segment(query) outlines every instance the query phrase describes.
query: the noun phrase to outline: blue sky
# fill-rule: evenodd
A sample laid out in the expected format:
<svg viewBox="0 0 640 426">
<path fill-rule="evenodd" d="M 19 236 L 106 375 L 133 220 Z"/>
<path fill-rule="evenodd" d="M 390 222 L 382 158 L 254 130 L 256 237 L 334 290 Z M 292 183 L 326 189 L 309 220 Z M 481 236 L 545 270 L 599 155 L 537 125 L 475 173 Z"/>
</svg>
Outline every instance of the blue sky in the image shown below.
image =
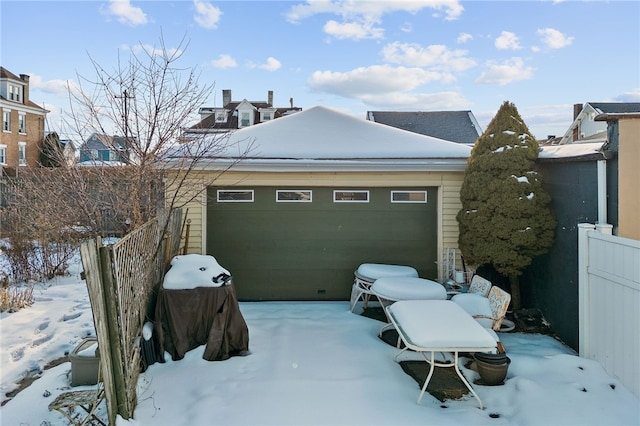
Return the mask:
<svg viewBox="0 0 640 426">
<path fill-rule="evenodd" d="M 158 46 L 161 34 L 168 49 L 177 46 L 184 37 L 189 42 L 178 65 L 187 69 L 196 67 L 201 84 L 215 84 L 214 95 L 205 106 L 221 106 L 223 89 L 231 89 L 233 100 L 266 101 L 269 89 L 274 91 L 274 106 L 289 106 L 289 99 L 304 109 L 319 105 L 337 109 L 364 119 L 368 110 L 472 110 L 484 130 L 505 99 L 515 104 L 532 133 L 538 138 L 563 134 L 571 123 L 573 104 L 588 102 L 640 102 L 640 1 L 466 1 L 444 0 L 308 1 L 220 1 L 188 0 L 48 1 L 0 0 L 0 63 L 12 73 L 31 75 L 30 99 L 50 110 L 48 128 L 55 131 L 69 107 L 65 81 L 95 76 L 90 57 L 105 68 L 115 69 L 118 57 L 145 46 Z"/>
</svg>

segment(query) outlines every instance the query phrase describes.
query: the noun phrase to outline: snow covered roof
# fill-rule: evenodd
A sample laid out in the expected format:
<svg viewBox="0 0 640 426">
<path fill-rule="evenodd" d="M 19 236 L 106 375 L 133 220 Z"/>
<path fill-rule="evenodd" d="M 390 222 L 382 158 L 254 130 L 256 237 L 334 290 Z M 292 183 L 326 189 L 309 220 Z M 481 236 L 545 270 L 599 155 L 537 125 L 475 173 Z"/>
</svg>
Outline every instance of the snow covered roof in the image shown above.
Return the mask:
<svg viewBox="0 0 640 426">
<path fill-rule="evenodd" d="M 212 138 L 209 159 L 219 164 L 229 160 L 241 160 L 234 168 L 265 166 L 316 166 L 334 168 L 358 169 L 367 164 L 366 169 L 374 169 L 382 166 L 411 167 L 425 170 L 425 164 L 432 169 L 464 170 L 472 147 L 432 137 L 426 136 L 358 118 L 321 106 L 316 106 L 295 114 L 235 131 L 223 137 Z M 172 159 L 188 158 L 197 141 L 178 146 L 168 157 Z"/>
<path fill-rule="evenodd" d="M 603 148 L 607 140 L 596 141 L 598 142 L 580 143 L 576 143 L 560 145 L 545 145 L 540 147 L 539 158 L 541 159 L 552 160 L 587 159 L 596 158 L 605 159 L 605 153 L 603 152 Z"/>
</svg>

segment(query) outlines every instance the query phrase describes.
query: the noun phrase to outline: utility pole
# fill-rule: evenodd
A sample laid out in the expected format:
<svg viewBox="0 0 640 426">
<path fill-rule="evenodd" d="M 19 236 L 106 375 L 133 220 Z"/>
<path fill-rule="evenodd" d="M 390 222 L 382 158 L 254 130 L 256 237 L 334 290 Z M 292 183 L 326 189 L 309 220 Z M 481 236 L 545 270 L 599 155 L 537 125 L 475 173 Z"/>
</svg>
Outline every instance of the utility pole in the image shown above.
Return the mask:
<svg viewBox="0 0 640 426">
<path fill-rule="evenodd" d="M 124 107 L 123 122 L 124 132 L 124 136 L 125 150 L 129 154 L 130 146 L 129 134 L 128 115 L 128 99 L 135 99 L 135 96 L 131 96 L 125 88 L 122 96 L 116 96 L 116 99 L 123 99 Z M 130 159 L 127 153 L 126 158 L 126 162 L 128 163 Z M 124 158 L 124 154 L 120 154 Z"/>
<path fill-rule="evenodd" d="M 134 96 L 129 95 L 129 94 L 126 89 L 125 89 L 122 96 L 117 96 L 114 98 L 119 99 L 123 99 L 124 105 L 123 123 L 124 127 L 124 133 L 125 139 L 128 138 L 129 131 L 128 120 L 128 100 L 130 99 L 134 99 Z"/>
</svg>

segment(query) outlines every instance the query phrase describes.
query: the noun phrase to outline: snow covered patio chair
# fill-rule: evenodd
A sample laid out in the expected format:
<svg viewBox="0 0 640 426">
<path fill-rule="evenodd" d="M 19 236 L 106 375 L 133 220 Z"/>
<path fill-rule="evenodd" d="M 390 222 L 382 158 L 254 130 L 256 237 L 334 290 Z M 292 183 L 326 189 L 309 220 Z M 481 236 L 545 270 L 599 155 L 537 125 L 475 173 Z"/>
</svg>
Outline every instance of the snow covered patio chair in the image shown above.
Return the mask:
<svg viewBox="0 0 640 426">
<path fill-rule="evenodd" d="M 508 309 L 511 299 L 511 295 L 497 286 L 492 286 L 487 298 L 478 293 L 472 293 L 460 294 L 453 296 L 451 300 L 459 305 L 485 327 L 496 331 L 500 331 Z"/>
<path fill-rule="evenodd" d="M 469 289 L 468 288 L 468 293 L 475 293 L 480 294 L 485 297 L 487 297 L 493 284 L 488 280 L 476 274 L 472 278 Z"/>
<path fill-rule="evenodd" d="M 372 294 L 370 289 L 372 284 L 378 279 L 384 277 L 418 277 L 418 273 L 415 268 L 408 266 L 371 263 L 362 263 L 354 273 L 355 277 L 350 300 L 350 308 L 352 313 L 358 301 L 362 299 L 366 309 L 369 299 Z"/>
</svg>

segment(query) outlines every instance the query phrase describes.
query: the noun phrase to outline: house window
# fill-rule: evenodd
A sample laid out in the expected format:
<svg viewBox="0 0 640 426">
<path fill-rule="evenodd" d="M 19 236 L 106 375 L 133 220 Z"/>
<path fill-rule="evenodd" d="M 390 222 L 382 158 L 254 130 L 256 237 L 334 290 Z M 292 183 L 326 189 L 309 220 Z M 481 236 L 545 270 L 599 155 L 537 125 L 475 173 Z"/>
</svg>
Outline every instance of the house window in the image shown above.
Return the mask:
<svg viewBox="0 0 640 426">
<path fill-rule="evenodd" d="M 19 123 L 18 121 L 19 128 L 18 126 L 19 133 L 21 133 L 25 134 L 26 132 L 26 114 L 22 113 L 19 113 Z"/>
<path fill-rule="evenodd" d="M 11 131 L 11 127 L 10 123 L 11 119 L 11 111 L 9 110 L 4 110 L 3 113 L 3 131 L 9 132 Z"/>
<path fill-rule="evenodd" d="M 0 164 L 2 165 L 6 165 L 6 145 L 0 145 Z"/>
<path fill-rule="evenodd" d="M 276 190 L 276 202 L 312 202 L 312 190 Z"/>
<path fill-rule="evenodd" d="M 18 145 L 18 159 L 19 165 L 24 166 L 27 164 L 26 155 L 26 142 L 19 142 Z"/>
<path fill-rule="evenodd" d="M 9 85 L 9 100 L 15 101 L 17 102 L 21 102 L 21 96 L 22 88 L 19 86 L 13 85 Z"/>
<path fill-rule="evenodd" d="M 334 190 L 333 195 L 333 202 L 356 202 L 369 203 L 369 191 L 363 190 L 353 190 L 349 191 L 339 190 Z"/>
<path fill-rule="evenodd" d="M 215 122 L 220 123 L 226 122 L 227 120 L 227 115 L 226 111 L 219 111 L 215 113 Z"/>
<path fill-rule="evenodd" d="M 217 190 L 217 202 L 221 203 L 224 202 L 254 202 L 254 190 Z"/>
<path fill-rule="evenodd" d="M 241 112 L 240 123 L 240 127 L 245 127 L 250 126 L 250 113 L 248 112 Z"/>
<path fill-rule="evenodd" d="M 427 203 L 427 191 L 391 191 L 391 203 Z"/>
</svg>

